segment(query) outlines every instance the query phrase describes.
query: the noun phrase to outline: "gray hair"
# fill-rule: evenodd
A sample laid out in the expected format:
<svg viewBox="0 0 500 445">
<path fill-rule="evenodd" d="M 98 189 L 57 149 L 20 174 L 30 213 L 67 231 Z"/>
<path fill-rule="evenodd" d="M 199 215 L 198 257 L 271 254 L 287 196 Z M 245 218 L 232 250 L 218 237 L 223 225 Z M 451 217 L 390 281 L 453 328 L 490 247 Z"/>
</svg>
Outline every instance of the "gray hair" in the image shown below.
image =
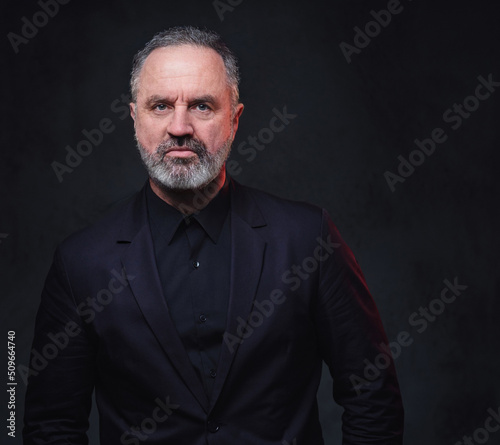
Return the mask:
<svg viewBox="0 0 500 445">
<path fill-rule="evenodd" d="M 239 82 L 240 78 L 237 60 L 235 56 L 222 40 L 218 34 L 210 30 L 197 28 L 192 26 L 177 26 L 158 33 L 134 56 L 130 82 L 132 101 L 136 103 L 139 84 L 139 77 L 144 64 L 148 56 L 156 49 L 171 46 L 191 45 L 201 47 L 211 48 L 217 52 L 221 57 L 224 63 L 228 84 L 232 90 L 232 95 L 233 107 L 239 103 Z"/>
</svg>

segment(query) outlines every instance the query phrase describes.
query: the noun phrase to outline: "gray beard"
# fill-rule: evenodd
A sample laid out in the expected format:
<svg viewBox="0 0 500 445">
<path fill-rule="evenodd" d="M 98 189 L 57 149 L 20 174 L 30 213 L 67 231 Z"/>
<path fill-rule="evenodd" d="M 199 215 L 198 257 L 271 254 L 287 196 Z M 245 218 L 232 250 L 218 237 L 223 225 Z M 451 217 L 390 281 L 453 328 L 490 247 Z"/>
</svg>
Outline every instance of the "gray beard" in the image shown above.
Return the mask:
<svg viewBox="0 0 500 445">
<path fill-rule="evenodd" d="M 140 143 L 136 136 L 137 145 L 141 158 L 150 178 L 161 188 L 168 190 L 182 191 L 200 189 L 207 185 L 217 177 L 222 169 L 230 153 L 232 142 L 232 134 L 214 154 L 209 153 L 203 143 L 197 139 L 183 138 L 182 142 L 177 138 L 170 139 L 159 144 L 154 153 L 148 153 Z M 165 156 L 168 149 L 182 145 L 186 146 L 196 154 L 188 158 L 178 158 Z"/>
</svg>

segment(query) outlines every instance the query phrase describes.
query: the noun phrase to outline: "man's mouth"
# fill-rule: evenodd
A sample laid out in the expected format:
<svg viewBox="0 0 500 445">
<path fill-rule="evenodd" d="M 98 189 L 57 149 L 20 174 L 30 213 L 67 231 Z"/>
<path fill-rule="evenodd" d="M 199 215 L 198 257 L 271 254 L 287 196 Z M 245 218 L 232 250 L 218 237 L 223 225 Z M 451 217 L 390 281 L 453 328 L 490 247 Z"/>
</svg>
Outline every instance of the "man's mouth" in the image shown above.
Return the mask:
<svg viewBox="0 0 500 445">
<path fill-rule="evenodd" d="M 168 148 L 166 151 L 164 156 L 185 158 L 193 156 L 195 153 L 193 150 L 186 146 L 173 146 L 175 147 Z"/>
</svg>

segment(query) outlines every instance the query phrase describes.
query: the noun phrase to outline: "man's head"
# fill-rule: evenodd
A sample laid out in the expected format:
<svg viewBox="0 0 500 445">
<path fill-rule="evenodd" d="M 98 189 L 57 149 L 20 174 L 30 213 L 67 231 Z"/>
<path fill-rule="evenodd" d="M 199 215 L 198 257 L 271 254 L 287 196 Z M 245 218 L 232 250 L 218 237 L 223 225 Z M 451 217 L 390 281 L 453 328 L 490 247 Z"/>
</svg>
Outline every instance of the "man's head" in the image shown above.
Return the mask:
<svg viewBox="0 0 500 445">
<path fill-rule="evenodd" d="M 150 176 L 156 185 L 165 190 L 191 190 L 201 188 L 219 176 L 229 154 L 243 106 L 239 103 L 238 88 L 239 75 L 235 58 L 216 33 L 189 27 L 176 27 L 158 34 L 135 56 L 131 78 L 132 103 L 131 108 L 139 151 Z"/>
</svg>

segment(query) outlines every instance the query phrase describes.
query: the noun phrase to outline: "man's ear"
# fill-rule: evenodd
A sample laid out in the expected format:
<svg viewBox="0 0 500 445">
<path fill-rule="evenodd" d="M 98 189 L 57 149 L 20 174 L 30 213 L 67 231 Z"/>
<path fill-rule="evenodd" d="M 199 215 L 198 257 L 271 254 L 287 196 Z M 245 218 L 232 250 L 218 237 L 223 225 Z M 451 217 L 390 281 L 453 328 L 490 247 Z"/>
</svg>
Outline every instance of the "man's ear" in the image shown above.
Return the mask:
<svg viewBox="0 0 500 445">
<path fill-rule="evenodd" d="M 134 121 L 135 123 L 136 113 L 136 104 L 133 102 L 132 102 L 129 104 L 130 108 L 130 114 L 132 118 Z"/>
<path fill-rule="evenodd" d="M 238 127 L 239 123 L 239 119 L 244 109 L 244 105 L 241 103 L 240 103 L 235 107 L 235 111 L 232 119 L 233 131 L 234 135 L 236 134 Z"/>
</svg>

